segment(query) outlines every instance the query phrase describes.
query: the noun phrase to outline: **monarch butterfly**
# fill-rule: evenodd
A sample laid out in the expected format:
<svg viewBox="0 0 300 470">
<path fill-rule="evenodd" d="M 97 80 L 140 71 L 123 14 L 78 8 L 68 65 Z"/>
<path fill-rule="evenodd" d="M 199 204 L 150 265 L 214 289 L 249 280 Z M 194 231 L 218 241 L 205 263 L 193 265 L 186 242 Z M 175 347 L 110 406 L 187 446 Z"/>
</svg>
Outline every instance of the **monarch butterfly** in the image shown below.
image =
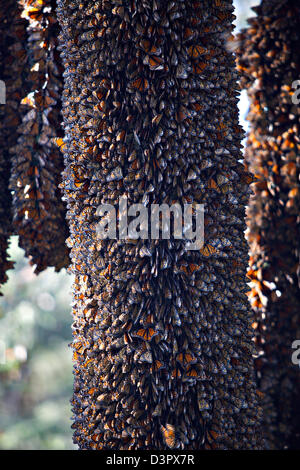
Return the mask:
<svg viewBox="0 0 300 470">
<path fill-rule="evenodd" d="M 250 184 L 256 181 L 256 180 L 255 176 L 250 174 L 251 173 L 242 173 L 241 177 L 240 175 L 240 180 L 245 183 L 248 184 Z"/>
<path fill-rule="evenodd" d="M 161 53 L 161 48 L 157 47 L 153 45 L 150 44 L 152 43 L 148 40 L 142 40 L 140 44 L 141 44 L 142 49 L 146 52 L 151 55 L 160 55 Z"/>
<path fill-rule="evenodd" d="M 171 374 L 171 378 L 173 379 L 176 379 L 181 378 L 181 374 L 182 375 L 180 370 L 179 368 L 175 368 L 175 370 L 174 368 Z"/>
<path fill-rule="evenodd" d="M 89 364 L 94 361 L 93 360 L 92 358 L 90 359 L 88 359 L 83 365 L 83 367 L 87 367 L 88 365 Z"/>
<path fill-rule="evenodd" d="M 295 162 L 289 162 L 287 163 L 281 167 L 281 172 L 283 175 L 296 176 L 297 170 L 297 166 Z"/>
<path fill-rule="evenodd" d="M 34 101 L 32 97 L 27 96 L 21 100 L 21 104 L 31 106 L 29 107 L 34 107 Z"/>
<path fill-rule="evenodd" d="M 76 343 L 74 346 L 76 350 L 77 353 L 79 354 L 83 354 L 84 352 L 87 348 L 86 346 L 82 345 L 82 343 Z"/>
<path fill-rule="evenodd" d="M 208 181 L 208 188 L 211 189 L 219 190 L 219 188 L 216 182 L 213 178 L 210 178 Z"/>
<path fill-rule="evenodd" d="M 155 360 L 151 368 L 152 371 L 158 371 L 162 369 L 163 368 L 165 368 L 164 363 L 158 360 Z"/>
<path fill-rule="evenodd" d="M 194 64 L 193 65 L 193 73 L 196 74 L 201 74 L 205 69 L 208 65 L 208 64 L 203 62 L 199 62 Z"/>
<path fill-rule="evenodd" d="M 219 250 L 218 250 L 211 245 L 209 243 L 199 250 L 202 255 L 206 257 L 208 257 L 213 254 L 219 253 Z"/>
<path fill-rule="evenodd" d="M 145 65 L 149 65 L 150 69 L 153 70 L 163 70 L 164 68 L 163 60 L 161 57 L 151 56 L 146 56 L 143 62 Z"/>
<path fill-rule="evenodd" d="M 99 434 L 93 434 L 91 437 L 91 438 L 94 442 L 98 442 L 100 439 L 101 435 Z"/>
<path fill-rule="evenodd" d="M 137 89 L 138 91 L 143 92 L 147 91 L 149 88 L 149 82 L 146 78 L 140 77 L 139 77 L 130 83 L 131 88 Z"/>
<path fill-rule="evenodd" d="M 195 35 L 195 31 L 190 28 L 186 27 L 188 28 L 185 28 L 184 33 L 184 38 L 185 40 L 189 40 L 193 38 Z"/>
<path fill-rule="evenodd" d="M 177 113 L 176 114 L 176 118 L 177 122 L 182 122 L 187 119 L 187 118 L 190 114 L 186 108 L 181 107 Z"/>
<path fill-rule="evenodd" d="M 52 139 L 55 144 L 59 147 L 61 151 L 63 151 L 66 145 L 63 139 L 64 138 L 54 138 Z"/>
<path fill-rule="evenodd" d="M 74 361 L 78 361 L 79 357 L 78 353 L 75 351 L 74 351 L 72 356 L 72 360 Z"/>
<path fill-rule="evenodd" d="M 165 428 L 162 424 L 161 426 L 161 430 L 165 444 L 170 448 L 174 448 L 178 445 L 177 441 L 177 437 L 175 432 L 175 428 L 174 426 L 170 424 L 166 424 L 166 426 Z"/>
<path fill-rule="evenodd" d="M 43 10 L 39 8 L 30 8 L 27 12 L 28 17 L 33 20 L 36 21 L 41 21 L 43 18 L 43 14 L 44 16 Z"/>
<path fill-rule="evenodd" d="M 213 178 L 210 178 L 209 182 L 208 180 L 208 188 L 211 189 L 218 191 L 216 192 L 221 192 L 222 194 L 226 194 L 230 191 L 231 187 L 229 184 L 218 184 Z"/>
<path fill-rule="evenodd" d="M 186 376 L 190 378 L 196 378 L 198 377 L 198 373 L 196 369 L 192 368 L 188 368 L 187 373 L 186 371 Z"/>
<path fill-rule="evenodd" d="M 193 273 L 199 271 L 201 268 L 202 267 L 196 264 L 190 263 L 189 266 L 190 272 Z"/>
<path fill-rule="evenodd" d="M 178 354 L 177 359 L 177 361 L 181 363 L 183 367 L 185 367 L 190 364 L 192 364 L 196 362 L 196 358 L 190 353 L 188 352 L 186 353 L 182 353 Z"/>
<path fill-rule="evenodd" d="M 36 93 L 34 97 L 35 105 L 36 103 L 37 107 L 48 107 L 56 104 L 56 100 L 49 96 L 41 94 L 42 93 Z"/>
<path fill-rule="evenodd" d="M 188 52 L 189 56 L 193 58 L 197 58 L 201 55 L 205 54 L 207 51 L 207 49 L 199 45 L 193 45 L 188 48 Z"/>
<path fill-rule="evenodd" d="M 203 109 L 203 105 L 198 102 L 192 104 L 192 109 L 198 112 L 199 111 Z"/>
<path fill-rule="evenodd" d="M 143 362 L 146 362 L 151 364 L 152 362 L 152 355 L 150 351 L 146 351 L 145 353 L 140 356 L 139 360 Z"/>
<path fill-rule="evenodd" d="M 126 133 L 125 130 L 121 130 L 117 135 L 116 137 L 116 141 L 122 141 L 124 140 L 125 134 Z"/>
<path fill-rule="evenodd" d="M 102 99 L 105 95 L 105 91 L 100 89 L 101 90 L 93 91 L 92 94 L 100 100 L 102 100 Z"/>
<path fill-rule="evenodd" d="M 152 337 L 157 335 L 159 333 L 152 328 L 148 328 L 150 329 L 141 329 L 137 331 L 137 332 L 133 335 L 141 338 L 145 341 L 151 341 Z"/>
<path fill-rule="evenodd" d="M 147 325 L 151 325 L 150 324 L 152 325 L 154 322 L 154 316 L 151 312 L 150 314 L 148 314 L 143 322 L 143 324 Z"/>
</svg>

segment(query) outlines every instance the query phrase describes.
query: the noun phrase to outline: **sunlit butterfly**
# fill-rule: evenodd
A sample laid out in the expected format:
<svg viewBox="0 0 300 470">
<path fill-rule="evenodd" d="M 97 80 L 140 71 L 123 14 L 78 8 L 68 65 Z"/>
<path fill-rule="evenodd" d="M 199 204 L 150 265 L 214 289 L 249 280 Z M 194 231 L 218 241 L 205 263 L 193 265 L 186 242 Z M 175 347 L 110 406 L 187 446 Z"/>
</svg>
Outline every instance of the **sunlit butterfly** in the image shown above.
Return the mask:
<svg viewBox="0 0 300 470">
<path fill-rule="evenodd" d="M 133 335 L 141 338 L 145 341 L 151 341 L 152 337 L 156 336 L 158 333 L 153 328 L 150 328 L 146 329 L 141 329 L 137 331 L 137 332 Z"/>
<path fill-rule="evenodd" d="M 29 107 L 34 107 L 34 101 L 32 97 L 28 96 L 27 96 L 21 100 L 21 104 L 31 106 Z"/>
<path fill-rule="evenodd" d="M 28 9 L 26 13 L 29 17 L 31 19 L 35 21 L 40 21 L 43 19 L 44 15 L 43 10 L 40 8 L 36 8 L 30 7 L 32 8 Z"/>
<path fill-rule="evenodd" d="M 66 144 L 65 143 L 63 139 L 64 138 L 54 138 L 52 139 L 53 141 L 60 149 L 62 152 L 64 149 Z"/>
<path fill-rule="evenodd" d="M 165 427 L 161 425 L 161 430 L 165 444 L 171 449 L 177 447 L 178 443 L 174 425 L 169 424 L 165 424 L 167 425 Z"/>
<path fill-rule="evenodd" d="M 208 244 L 204 246 L 199 250 L 202 255 L 206 257 L 208 257 L 212 255 L 213 254 L 219 253 L 219 251 L 211 245 L 209 244 Z"/>
</svg>

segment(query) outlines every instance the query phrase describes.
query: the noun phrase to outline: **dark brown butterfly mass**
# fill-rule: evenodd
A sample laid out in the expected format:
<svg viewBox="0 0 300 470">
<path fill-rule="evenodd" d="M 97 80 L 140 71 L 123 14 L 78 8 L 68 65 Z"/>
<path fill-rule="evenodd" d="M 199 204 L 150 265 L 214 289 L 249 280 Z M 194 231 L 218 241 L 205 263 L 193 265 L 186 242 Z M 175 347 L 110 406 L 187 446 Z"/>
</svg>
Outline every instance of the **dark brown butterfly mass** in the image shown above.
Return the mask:
<svg viewBox="0 0 300 470">
<path fill-rule="evenodd" d="M 294 81 L 300 78 L 300 8 L 298 0 L 263 0 L 261 6 L 254 9 L 258 16 L 249 20 L 250 26 L 239 36 L 238 65 L 243 75 L 242 86 L 247 88 L 251 103 L 248 118 L 251 124 L 246 153 L 246 159 L 251 171 L 258 179 L 254 185 L 254 191 L 248 211 L 248 235 L 251 251 L 249 276 L 253 286 L 250 296 L 256 315 L 254 324 L 259 355 L 256 361 L 256 369 L 259 385 L 263 393 L 264 422 L 263 427 L 267 448 L 275 449 L 286 448 L 300 448 L 300 381 L 299 366 L 292 364 L 292 342 L 300 337 L 300 266 L 299 262 L 300 250 L 300 152 L 299 127 L 300 107 L 291 100 L 295 91 L 292 87 Z"/>
<path fill-rule="evenodd" d="M 10 159 L 9 150 L 17 139 L 17 128 L 25 111 L 25 107 L 19 105 L 20 101 L 26 92 L 26 84 L 25 80 L 26 72 L 26 56 L 25 52 L 26 34 L 26 20 L 21 18 L 21 9 L 16 0 L 9 0 L 6 2 L 1 2 L 0 9 L 0 73 L 1 87 L 5 86 L 6 90 L 2 89 L 5 95 L 5 103 L 0 103 L 0 286 L 7 280 L 6 271 L 12 267 L 13 263 L 7 260 L 8 239 L 12 232 L 12 221 L 11 198 L 10 192 L 8 188 L 10 173 Z"/>
<path fill-rule="evenodd" d="M 247 261 L 247 247 L 244 237 L 244 207 L 247 201 L 249 176 L 241 162 L 241 129 L 238 124 L 237 101 L 237 76 L 232 53 L 227 51 L 226 41 L 233 28 L 232 1 L 128 0 L 95 1 L 59 0 L 58 15 L 62 30 L 60 39 L 65 70 L 65 86 L 63 94 L 63 113 L 66 136 L 64 149 L 65 167 L 63 182 L 71 234 L 69 241 L 75 278 L 74 291 L 74 392 L 73 401 L 75 442 L 84 449 L 192 449 L 203 448 L 252 449 L 260 446 L 258 431 L 260 416 L 253 370 L 252 316 L 247 305 L 245 276 Z M 187 251 L 183 240 L 99 240 L 96 235 L 97 207 L 102 203 L 117 204 L 121 195 L 128 196 L 128 204 L 146 201 L 150 203 L 205 203 L 205 245 L 201 251 Z"/>
<path fill-rule="evenodd" d="M 68 249 L 65 243 L 68 233 L 67 225 L 65 219 L 65 207 L 61 199 L 62 195 L 58 186 L 61 180 L 61 172 L 63 168 L 63 159 L 60 149 L 54 141 L 55 137 L 59 142 L 63 134 L 60 124 L 62 118 L 60 114 L 62 86 L 62 67 L 57 47 L 58 25 L 54 10 L 57 2 L 51 0 L 21 0 L 25 15 L 28 20 L 28 40 L 26 45 L 28 60 L 29 73 L 27 77 L 29 92 L 21 103 L 27 107 L 27 112 L 18 128 L 19 139 L 11 149 L 12 167 L 10 187 L 13 192 L 13 226 L 19 237 L 19 243 L 29 257 L 32 264 L 36 265 L 36 272 L 40 272 L 48 266 L 54 266 L 56 270 L 69 265 Z"/>
</svg>

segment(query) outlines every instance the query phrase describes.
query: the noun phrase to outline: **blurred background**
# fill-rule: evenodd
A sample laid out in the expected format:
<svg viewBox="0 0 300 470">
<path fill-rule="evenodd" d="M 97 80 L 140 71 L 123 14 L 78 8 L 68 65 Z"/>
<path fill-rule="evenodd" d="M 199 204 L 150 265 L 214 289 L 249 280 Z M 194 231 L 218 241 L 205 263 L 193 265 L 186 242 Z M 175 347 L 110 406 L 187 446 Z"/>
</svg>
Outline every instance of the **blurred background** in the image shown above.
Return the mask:
<svg viewBox="0 0 300 470">
<path fill-rule="evenodd" d="M 71 449 L 75 448 L 72 443 L 70 399 L 72 392 L 72 368 L 71 351 L 68 345 L 71 341 L 71 320 L 70 310 L 72 277 L 64 270 L 58 274 L 51 268 L 36 276 L 18 245 L 17 237 L 12 237 L 10 249 L 11 259 L 15 261 L 14 270 L 9 271 L 9 279 L 3 290 L 3 295 L 0 299 L 0 449 L 38 450 Z M 258 4 L 259 0 L 235 0 L 237 30 L 246 25 L 246 18 L 251 15 L 251 7 Z M 242 92 L 240 104 L 241 123 L 246 127 L 245 117 L 248 107 L 247 97 Z"/>
</svg>

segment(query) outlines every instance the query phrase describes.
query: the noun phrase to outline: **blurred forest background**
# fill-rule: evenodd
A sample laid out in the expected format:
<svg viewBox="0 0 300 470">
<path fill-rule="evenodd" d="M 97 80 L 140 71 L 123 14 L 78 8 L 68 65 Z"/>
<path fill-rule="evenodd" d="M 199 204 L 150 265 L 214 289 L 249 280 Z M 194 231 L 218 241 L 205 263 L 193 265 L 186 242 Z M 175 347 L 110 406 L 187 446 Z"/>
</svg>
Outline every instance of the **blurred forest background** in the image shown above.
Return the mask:
<svg viewBox="0 0 300 470">
<path fill-rule="evenodd" d="M 18 245 L 17 237 L 13 237 L 11 241 L 10 254 L 15 263 L 14 270 L 9 271 L 9 280 L 3 289 L 4 296 L 0 298 L 0 449 L 44 450 L 65 449 L 73 449 L 71 426 L 71 413 L 69 401 L 72 394 L 72 370 L 71 351 L 68 345 L 71 341 L 71 321 L 70 310 L 72 277 L 64 270 L 59 274 L 49 268 L 44 272 L 36 276 Z M 258 4 L 259 0 L 235 0 L 237 23 L 238 30 L 245 25 L 247 17 L 252 16 L 251 7 Z M 240 104 L 241 122 L 246 128 L 245 116 L 247 112 L 248 104 L 246 95 L 242 92 Z"/>
</svg>

